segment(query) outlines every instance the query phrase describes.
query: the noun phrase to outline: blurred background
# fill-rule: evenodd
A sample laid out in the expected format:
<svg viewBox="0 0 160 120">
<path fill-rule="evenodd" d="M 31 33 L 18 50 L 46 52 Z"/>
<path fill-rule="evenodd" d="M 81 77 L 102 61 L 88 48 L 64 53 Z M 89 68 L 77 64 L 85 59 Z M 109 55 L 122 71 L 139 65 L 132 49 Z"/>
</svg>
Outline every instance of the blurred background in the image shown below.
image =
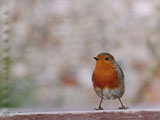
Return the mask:
<svg viewBox="0 0 160 120">
<path fill-rule="evenodd" d="M 91 110 L 98 106 L 100 99 L 93 90 L 91 78 L 95 63 L 94 56 L 101 52 L 108 52 L 112 54 L 119 63 L 123 70 L 125 75 L 126 92 L 122 98 L 125 105 L 130 107 L 137 108 L 142 106 L 149 107 L 153 106 L 155 107 L 160 106 L 160 96 L 159 92 L 160 88 L 160 7 L 160 0 L 119 0 L 115 1 L 111 0 L 44 0 L 0 0 L 0 108 L 16 108 L 44 110 Z M 119 100 L 111 100 L 109 101 L 104 101 L 103 106 L 106 109 L 117 109 L 120 105 Z"/>
</svg>

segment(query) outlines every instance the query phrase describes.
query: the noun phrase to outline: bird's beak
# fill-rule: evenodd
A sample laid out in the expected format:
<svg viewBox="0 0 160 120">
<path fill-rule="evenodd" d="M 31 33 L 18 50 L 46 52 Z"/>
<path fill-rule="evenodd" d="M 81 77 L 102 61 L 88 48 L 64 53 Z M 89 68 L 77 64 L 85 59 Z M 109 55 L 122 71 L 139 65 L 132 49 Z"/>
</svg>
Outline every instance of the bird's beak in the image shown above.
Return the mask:
<svg viewBox="0 0 160 120">
<path fill-rule="evenodd" d="M 93 57 L 97 62 L 98 58 L 96 57 Z"/>
</svg>

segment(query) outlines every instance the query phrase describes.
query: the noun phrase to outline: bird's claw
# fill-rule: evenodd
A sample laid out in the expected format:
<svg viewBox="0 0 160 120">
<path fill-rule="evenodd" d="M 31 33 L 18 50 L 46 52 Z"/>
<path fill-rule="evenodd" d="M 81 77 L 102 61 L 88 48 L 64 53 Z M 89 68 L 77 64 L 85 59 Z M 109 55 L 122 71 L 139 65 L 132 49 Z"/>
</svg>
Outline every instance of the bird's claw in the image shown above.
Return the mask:
<svg viewBox="0 0 160 120">
<path fill-rule="evenodd" d="M 103 108 L 101 107 L 97 108 L 94 109 L 96 110 L 103 110 Z"/>
<path fill-rule="evenodd" d="M 117 109 L 123 110 L 121 109 L 128 109 L 128 107 L 122 106 Z"/>
</svg>

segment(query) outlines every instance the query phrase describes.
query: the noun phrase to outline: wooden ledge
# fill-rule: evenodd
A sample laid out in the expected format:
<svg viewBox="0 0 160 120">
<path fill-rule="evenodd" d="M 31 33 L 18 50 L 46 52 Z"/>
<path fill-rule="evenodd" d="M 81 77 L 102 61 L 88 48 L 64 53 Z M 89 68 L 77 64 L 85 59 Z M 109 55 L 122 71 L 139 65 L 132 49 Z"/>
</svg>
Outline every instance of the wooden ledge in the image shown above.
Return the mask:
<svg viewBox="0 0 160 120">
<path fill-rule="evenodd" d="M 57 112 L 44 112 L 26 113 L 2 113 L 0 116 L 0 120 L 160 120 L 160 109 L 131 109 L 127 110 L 111 110 L 93 111 L 81 111 Z"/>
</svg>

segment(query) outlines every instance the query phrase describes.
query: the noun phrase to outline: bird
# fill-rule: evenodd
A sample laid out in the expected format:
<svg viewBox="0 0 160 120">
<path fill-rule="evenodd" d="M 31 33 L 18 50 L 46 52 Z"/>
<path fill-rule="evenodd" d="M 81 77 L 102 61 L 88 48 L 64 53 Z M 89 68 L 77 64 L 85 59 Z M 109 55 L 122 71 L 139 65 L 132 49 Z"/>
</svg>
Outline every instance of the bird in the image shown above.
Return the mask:
<svg viewBox="0 0 160 120">
<path fill-rule="evenodd" d="M 94 57 L 92 57 L 96 60 L 96 64 L 92 75 L 92 80 L 94 89 L 97 95 L 101 98 L 98 108 L 94 108 L 97 110 L 103 110 L 102 105 L 103 100 L 111 100 L 118 99 L 121 105 L 122 106 L 118 108 L 121 109 L 126 109 L 129 107 L 125 107 L 122 102 L 121 97 L 123 96 L 125 89 L 124 79 L 124 75 L 122 70 L 120 66 L 116 61 L 112 55 L 109 53 L 103 52 Z"/>
</svg>

